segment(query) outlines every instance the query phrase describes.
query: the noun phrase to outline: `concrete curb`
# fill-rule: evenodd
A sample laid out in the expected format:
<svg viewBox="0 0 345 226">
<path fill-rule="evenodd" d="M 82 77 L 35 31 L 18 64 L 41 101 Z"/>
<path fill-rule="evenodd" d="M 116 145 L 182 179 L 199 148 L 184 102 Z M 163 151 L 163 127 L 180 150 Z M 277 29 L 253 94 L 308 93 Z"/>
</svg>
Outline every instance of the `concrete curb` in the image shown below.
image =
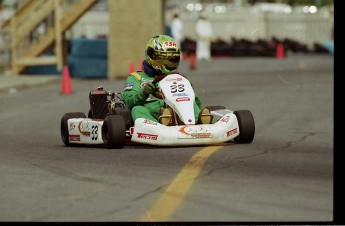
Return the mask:
<svg viewBox="0 0 345 226">
<path fill-rule="evenodd" d="M 56 84 L 56 83 L 61 81 L 61 77 L 59 76 L 28 76 L 23 75 L 19 76 L 0 76 L 0 93 L 9 92 L 14 92 L 18 90 L 22 90 L 36 87 L 48 85 L 52 84 Z"/>
</svg>

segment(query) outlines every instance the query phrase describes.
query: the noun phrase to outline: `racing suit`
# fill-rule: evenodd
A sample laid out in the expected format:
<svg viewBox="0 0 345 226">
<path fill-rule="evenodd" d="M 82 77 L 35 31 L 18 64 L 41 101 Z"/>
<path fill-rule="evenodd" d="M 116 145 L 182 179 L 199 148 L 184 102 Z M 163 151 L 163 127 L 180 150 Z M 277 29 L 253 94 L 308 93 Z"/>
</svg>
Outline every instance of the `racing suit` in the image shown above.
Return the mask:
<svg viewBox="0 0 345 226">
<path fill-rule="evenodd" d="M 157 98 L 150 94 L 148 98 L 139 91 L 146 85 L 147 82 L 152 82 L 157 76 L 161 75 L 155 70 L 145 61 L 143 61 L 143 71 L 139 71 L 131 73 L 127 79 L 124 87 L 123 94 L 125 104 L 131 111 L 131 115 L 134 122 L 138 118 L 145 118 L 157 122 L 158 114 L 160 107 L 167 107 L 164 100 Z M 195 120 L 197 121 L 198 117 L 202 104 L 200 99 L 197 95 L 195 98 L 194 107 Z"/>
</svg>

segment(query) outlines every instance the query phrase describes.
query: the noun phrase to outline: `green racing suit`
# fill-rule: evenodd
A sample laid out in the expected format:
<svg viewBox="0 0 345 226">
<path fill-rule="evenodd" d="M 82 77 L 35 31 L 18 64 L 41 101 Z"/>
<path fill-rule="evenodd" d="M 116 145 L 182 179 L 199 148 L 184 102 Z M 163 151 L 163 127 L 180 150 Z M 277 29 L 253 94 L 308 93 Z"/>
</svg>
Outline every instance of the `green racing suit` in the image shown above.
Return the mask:
<svg viewBox="0 0 345 226">
<path fill-rule="evenodd" d="M 130 74 L 126 82 L 124 87 L 123 94 L 125 104 L 131 111 L 131 115 L 134 122 L 138 118 L 145 118 L 157 122 L 158 117 L 158 113 L 161 107 L 167 107 L 165 103 L 162 99 L 156 97 L 150 94 L 148 98 L 142 94 L 141 89 L 145 86 L 147 82 L 152 82 L 156 77 L 148 74 L 143 71 L 138 71 Z M 194 107 L 195 121 L 197 121 L 202 104 L 200 99 L 196 94 L 195 98 Z"/>
</svg>

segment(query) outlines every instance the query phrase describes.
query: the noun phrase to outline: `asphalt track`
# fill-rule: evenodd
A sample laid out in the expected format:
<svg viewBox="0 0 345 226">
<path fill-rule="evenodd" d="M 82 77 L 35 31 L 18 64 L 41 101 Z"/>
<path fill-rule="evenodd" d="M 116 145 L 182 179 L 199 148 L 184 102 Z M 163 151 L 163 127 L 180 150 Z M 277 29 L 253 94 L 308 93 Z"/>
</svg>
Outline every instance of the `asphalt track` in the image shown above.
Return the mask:
<svg viewBox="0 0 345 226">
<path fill-rule="evenodd" d="M 292 55 L 282 60 L 271 58 L 235 58 L 219 59 L 208 62 L 197 62 L 197 70 L 190 70 L 188 60 L 181 63 L 180 72 L 189 77 L 195 90 L 201 98 L 204 105 L 223 105 L 232 110 L 248 109 L 254 114 L 256 133 L 252 144 L 227 143 L 222 145 L 203 147 L 155 147 L 130 143 L 120 150 L 110 150 L 97 147 L 64 147 L 60 135 L 60 120 L 64 113 L 79 111 L 87 113 L 89 107 L 88 92 L 102 84 L 106 90 L 121 91 L 125 80 L 72 79 L 74 94 L 60 95 L 60 83 L 21 90 L 16 93 L 0 93 L 0 221 L 113 222 L 165 221 L 171 222 L 333 222 L 334 204 L 333 176 L 334 156 L 334 92 L 333 55 Z"/>
</svg>

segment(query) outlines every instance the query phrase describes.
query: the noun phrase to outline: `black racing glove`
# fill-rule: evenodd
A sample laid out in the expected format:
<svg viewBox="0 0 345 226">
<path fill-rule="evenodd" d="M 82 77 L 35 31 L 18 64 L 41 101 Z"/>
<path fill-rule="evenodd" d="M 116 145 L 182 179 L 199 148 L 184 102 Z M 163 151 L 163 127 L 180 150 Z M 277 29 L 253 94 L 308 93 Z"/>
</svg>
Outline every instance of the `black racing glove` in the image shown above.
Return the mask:
<svg viewBox="0 0 345 226">
<path fill-rule="evenodd" d="M 149 94 L 152 94 L 156 92 L 156 86 L 151 82 L 147 82 L 145 86 L 138 92 L 138 97 L 142 100 L 146 100 L 148 98 Z"/>
</svg>

